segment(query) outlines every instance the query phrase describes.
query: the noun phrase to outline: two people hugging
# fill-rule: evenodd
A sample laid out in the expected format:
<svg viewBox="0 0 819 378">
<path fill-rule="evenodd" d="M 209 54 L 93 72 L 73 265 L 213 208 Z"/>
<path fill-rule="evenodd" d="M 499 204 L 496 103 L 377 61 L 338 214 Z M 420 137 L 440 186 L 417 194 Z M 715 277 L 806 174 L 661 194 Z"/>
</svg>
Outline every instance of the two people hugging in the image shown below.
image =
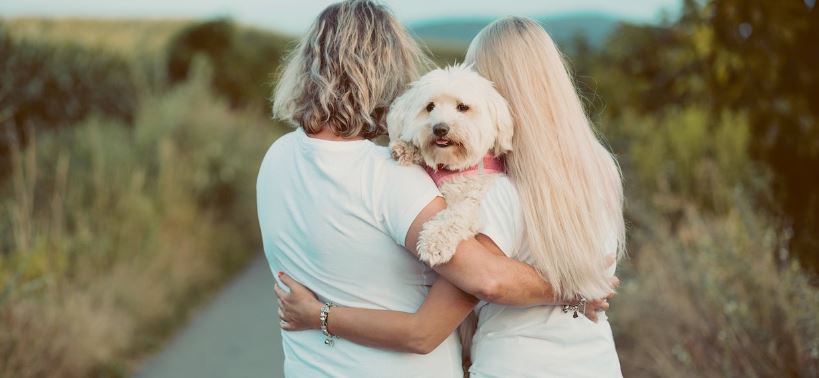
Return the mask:
<svg viewBox="0 0 819 378">
<path fill-rule="evenodd" d="M 422 73 L 430 64 L 418 44 L 384 6 L 368 0 L 348 0 L 328 6 L 288 57 L 281 72 L 273 100 L 274 114 L 296 128 L 278 139 L 265 154 L 257 180 L 258 216 L 267 260 L 279 279 L 275 289 L 278 298 L 286 376 L 299 377 L 471 377 L 620 377 L 621 373 L 611 329 L 605 314 L 618 283 L 614 269 L 624 252 L 625 236 L 621 174 L 614 158 L 597 138 L 557 47 L 541 25 L 524 17 L 508 17 L 490 24 L 472 41 L 462 65 Z M 369 140 L 389 133 L 390 148 L 379 146 Z"/>
</svg>

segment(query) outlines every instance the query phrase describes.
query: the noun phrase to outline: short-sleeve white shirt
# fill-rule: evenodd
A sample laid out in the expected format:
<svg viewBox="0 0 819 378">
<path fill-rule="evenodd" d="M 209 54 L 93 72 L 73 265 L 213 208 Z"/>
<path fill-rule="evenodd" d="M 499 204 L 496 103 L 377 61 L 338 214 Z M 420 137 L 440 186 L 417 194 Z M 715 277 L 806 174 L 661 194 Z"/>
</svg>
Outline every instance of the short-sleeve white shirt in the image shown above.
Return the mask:
<svg viewBox="0 0 819 378">
<path fill-rule="evenodd" d="M 584 317 L 574 318 L 569 314 L 563 313 L 560 306 L 542 306 L 518 307 L 482 302 L 476 308 L 479 318 L 477 330 L 473 338 L 471 376 L 475 378 L 492 377 L 620 377 L 621 373 L 611 329 L 604 313 L 596 324 Z M 513 183 L 505 176 L 501 176 L 494 183 L 481 203 L 480 215 L 482 227 L 481 232 L 492 240 L 509 257 L 531 264 L 535 263 L 525 240 L 525 225 L 520 197 Z"/>
<path fill-rule="evenodd" d="M 420 306 L 436 276 L 430 269 L 402 247 L 411 224 L 422 209 L 440 193 L 428 175 L 418 166 L 400 166 L 391 159 L 388 150 L 369 141 L 330 141 L 311 138 L 300 129 L 280 137 L 269 149 L 261 165 L 257 181 L 257 209 L 265 253 L 272 272 L 284 271 L 314 291 L 322 301 L 331 301 L 344 306 L 414 312 Z M 454 333 L 432 352 L 426 355 L 395 352 L 362 346 L 339 338 L 332 347 L 325 346 L 319 330 L 281 333 L 285 356 L 284 375 L 291 377 L 419 377 L 423 376 L 461 377 L 461 347 Z M 271 318 L 271 326 L 277 326 L 277 318 Z"/>
</svg>

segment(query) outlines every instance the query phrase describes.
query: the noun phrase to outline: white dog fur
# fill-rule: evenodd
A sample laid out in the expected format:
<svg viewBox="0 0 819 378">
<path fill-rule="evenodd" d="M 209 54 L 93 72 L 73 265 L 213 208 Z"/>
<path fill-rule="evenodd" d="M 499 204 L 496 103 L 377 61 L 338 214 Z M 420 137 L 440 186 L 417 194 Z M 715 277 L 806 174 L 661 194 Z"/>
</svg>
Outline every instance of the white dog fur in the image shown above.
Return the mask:
<svg viewBox="0 0 819 378">
<path fill-rule="evenodd" d="M 491 82 L 464 65 L 459 65 L 431 71 L 412 84 L 410 89 L 396 99 L 387 117 L 390 147 L 394 158 L 403 164 L 421 163 L 433 169 L 444 169 L 459 171 L 481 164 L 485 155 L 489 153 L 499 156 L 510 151 L 513 132 L 512 118 L 506 101 L 496 90 Z M 440 189 L 447 202 L 447 208 L 425 223 L 419 239 L 417 249 L 421 260 L 432 266 L 449 262 L 460 242 L 479 233 L 479 208 L 482 198 L 497 176 L 479 171 L 475 174 L 465 174 L 451 177 L 441 184 Z M 436 125 L 449 129 L 444 136 L 436 135 L 434 129 Z"/>
</svg>

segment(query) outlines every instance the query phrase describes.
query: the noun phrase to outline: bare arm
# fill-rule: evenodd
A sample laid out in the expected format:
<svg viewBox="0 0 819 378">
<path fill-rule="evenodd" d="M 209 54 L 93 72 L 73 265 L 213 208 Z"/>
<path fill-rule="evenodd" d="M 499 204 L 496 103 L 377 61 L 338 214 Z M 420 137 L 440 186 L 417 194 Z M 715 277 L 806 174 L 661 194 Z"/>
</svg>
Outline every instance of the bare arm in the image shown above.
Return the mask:
<svg viewBox="0 0 819 378">
<path fill-rule="evenodd" d="M 415 313 L 345 307 L 333 307 L 328 318 L 328 328 L 331 334 L 362 345 L 412 353 L 425 354 L 430 352 L 443 342 L 464 319 L 479 301 L 440 277 L 431 288 L 423 304 Z M 278 275 L 290 290 L 288 294 L 276 284 L 274 288 L 278 298 L 279 316 L 282 321 L 281 327 L 287 331 L 299 331 L 309 329 L 320 329 L 319 315 L 322 304 L 310 290 L 283 273 Z M 591 301 L 585 308 L 585 316 L 596 321 L 598 311 L 606 311 L 609 307 L 607 300 Z"/>
<path fill-rule="evenodd" d="M 328 318 L 328 330 L 334 335 L 362 345 L 414 353 L 425 354 L 431 352 L 447 338 L 470 312 L 478 300 L 443 279 L 438 279 L 432 287 L 421 307 L 414 313 L 344 307 L 333 307 Z M 319 314 L 322 305 L 309 290 L 285 274 L 280 274 L 281 279 L 290 289 L 290 293 L 286 293 L 278 287 L 274 288 L 279 299 L 280 318 L 286 322 L 281 327 L 287 330 L 320 329 Z"/>
<path fill-rule="evenodd" d="M 497 247 L 491 248 L 494 243 L 488 248 L 475 238 L 470 238 L 460 243 L 453 258 L 447 263 L 438 265 L 434 269 L 454 285 L 475 296 L 490 302 L 513 305 L 559 304 L 560 300 L 555 296 L 552 285 L 545 281 L 535 269 L 528 265 L 506 257 Z M 429 203 L 419 214 L 411 225 L 406 237 L 405 247 L 417 255 L 417 242 L 424 223 L 446 207 L 445 200 L 439 197 Z"/>
</svg>

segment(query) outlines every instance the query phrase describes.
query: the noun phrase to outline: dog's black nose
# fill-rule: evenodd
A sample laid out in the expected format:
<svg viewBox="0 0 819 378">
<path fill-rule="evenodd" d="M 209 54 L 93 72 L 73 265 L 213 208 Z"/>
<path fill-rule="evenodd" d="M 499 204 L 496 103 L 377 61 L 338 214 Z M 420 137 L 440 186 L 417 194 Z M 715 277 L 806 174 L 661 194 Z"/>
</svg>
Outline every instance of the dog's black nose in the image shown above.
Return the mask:
<svg viewBox="0 0 819 378">
<path fill-rule="evenodd" d="M 433 126 L 433 134 L 439 137 L 442 137 L 448 134 L 449 130 L 449 126 L 445 123 L 438 123 Z"/>
</svg>

